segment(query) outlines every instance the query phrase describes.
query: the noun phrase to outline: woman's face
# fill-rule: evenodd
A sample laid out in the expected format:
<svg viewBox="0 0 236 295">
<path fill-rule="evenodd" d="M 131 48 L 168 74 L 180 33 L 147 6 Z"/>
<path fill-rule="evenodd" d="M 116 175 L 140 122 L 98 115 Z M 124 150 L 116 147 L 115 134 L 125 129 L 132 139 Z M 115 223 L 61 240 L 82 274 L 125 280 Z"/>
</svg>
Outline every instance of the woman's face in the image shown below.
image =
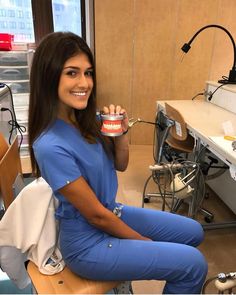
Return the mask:
<svg viewBox="0 0 236 295">
<path fill-rule="evenodd" d="M 58 116 L 65 119 L 70 117 L 72 109 L 82 110 L 87 107 L 88 100 L 92 91 L 93 87 L 93 69 L 91 64 L 86 54 L 81 53 L 77 55 L 68 59 L 65 63 L 60 77 L 58 90 L 59 100 L 59 112 Z"/>
</svg>

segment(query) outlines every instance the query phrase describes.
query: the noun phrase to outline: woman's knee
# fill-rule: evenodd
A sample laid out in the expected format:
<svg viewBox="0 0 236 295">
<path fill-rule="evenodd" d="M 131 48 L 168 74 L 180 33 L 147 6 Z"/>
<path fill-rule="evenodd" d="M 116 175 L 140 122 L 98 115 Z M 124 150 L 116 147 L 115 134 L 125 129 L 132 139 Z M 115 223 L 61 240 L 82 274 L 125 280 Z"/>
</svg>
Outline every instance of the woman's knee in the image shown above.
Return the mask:
<svg viewBox="0 0 236 295">
<path fill-rule="evenodd" d="M 193 263 L 193 272 L 195 273 L 196 277 L 205 277 L 208 271 L 208 265 L 206 260 L 204 256 L 199 250 L 195 248 L 193 251 L 194 251 L 194 254 L 192 259 Z"/>
<path fill-rule="evenodd" d="M 203 242 L 204 238 L 204 232 L 203 228 L 201 224 L 195 220 L 192 220 L 191 233 L 192 231 L 192 240 L 191 245 L 196 247 L 197 246 L 201 244 Z"/>
<path fill-rule="evenodd" d="M 192 257 L 192 263 L 189 264 L 189 273 L 187 278 L 186 279 L 186 285 L 190 284 L 189 285 L 189 286 L 196 290 L 199 289 L 199 293 L 205 280 L 207 275 L 208 269 L 208 265 L 206 260 L 202 253 L 197 249 L 195 247 L 194 251 L 194 255 Z"/>
<path fill-rule="evenodd" d="M 172 276 L 167 279 L 167 282 L 163 294 L 179 293 L 194 294 L 199 294 L 206 277 L 208 271 L 208 267 L 207 262 L 205 258 L 199 250 L 193 247 L 188 246 L 182 254 L 182 261 L 178 267 L 178 271 L 175 271 Z"/>
</svg>

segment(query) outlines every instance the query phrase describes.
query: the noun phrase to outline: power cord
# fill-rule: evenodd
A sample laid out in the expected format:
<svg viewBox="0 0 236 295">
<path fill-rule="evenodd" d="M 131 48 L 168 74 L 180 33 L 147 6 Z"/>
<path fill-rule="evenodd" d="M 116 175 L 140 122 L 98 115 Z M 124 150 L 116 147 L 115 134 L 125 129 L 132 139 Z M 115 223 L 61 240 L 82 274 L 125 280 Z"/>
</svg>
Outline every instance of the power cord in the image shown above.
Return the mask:
<svg viewBox="0 0 236 295">
<path fill-rule="evenodd" d="M 205 95 L 206 94 L 205 91 L 203 92 L 201 92 L 192 97 L 191 100 L 194 100 L 196 97 Z"/>
<path fill-rule="evenodd" d="M 23 140 L 23 133 L 26 132 L 26 127 L 22 125 L 21 125 L 17 122 L 14 105 L 12 92 L 10 87 L 6 84 L 4 83 L 0 83 L 0 88 L 7 87 L 8 90 L 10 94 L 10 98 L 12 106 L 12 110 L 8 108 L 2 107 L 0 110 L 2 112 L 8 111 L 10 114 L 11 118 L 8 122 L 11 127 L 11 130 L 8 132 L 10 133 L 9 138 L 9 144 L 11 145 L 12 142 L 11 142 L 14 130 L 18 130 L 18 131 L 20 134 L 20 139 L 18 147 L 19 151 Z"/>
<path fill-rule="evenodd" d="M 192 102 L 196 97 L 201 96 L 208 96 L 207 100 L 210 101 L 212 100 L 213 96 L 218 89 L 225 85 L 229 84 L 226 79 L 228 78 L 224 76 L 221 77 L 224 79 L 224 82 L 225 80 L 224 84 L 219 85 L 213 92 L 209 91 L 211 92 L 207 92 L 205 89 L 203 92 L 198 93 L 191 98 Z"/>
</svg>

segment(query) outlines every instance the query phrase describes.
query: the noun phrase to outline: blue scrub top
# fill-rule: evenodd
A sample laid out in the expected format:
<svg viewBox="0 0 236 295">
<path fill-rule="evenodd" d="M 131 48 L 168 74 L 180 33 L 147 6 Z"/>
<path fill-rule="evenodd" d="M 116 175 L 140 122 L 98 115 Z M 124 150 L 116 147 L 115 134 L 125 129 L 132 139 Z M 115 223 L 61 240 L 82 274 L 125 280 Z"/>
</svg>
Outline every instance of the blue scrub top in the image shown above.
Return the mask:
<svg viewBox="0 0 236 295">
<path fill-rule="evenodd" d="M 117 189 L 117 176 L 113 160 L 107 156 L 100 142 L 92 144 L 88 143 L 82 136 L 79 130 L 73 126 L 58 118 L 53 125 L 46 131 L 41 134 L 33 144 L 33 150 L 43 178 L 48 182 L 59 201 L 59 206 L 56 212 L 56 217 L 60 219 L 66 219 L 75 218 L 84 219 L 78 210 L 71 205 L 58 191 L 60 188 L 82 176 L 87 182 L 94 192 L 101 203 L 107 208 L 113 209 L 116 205 L 115 200 Z"/>
</svg>

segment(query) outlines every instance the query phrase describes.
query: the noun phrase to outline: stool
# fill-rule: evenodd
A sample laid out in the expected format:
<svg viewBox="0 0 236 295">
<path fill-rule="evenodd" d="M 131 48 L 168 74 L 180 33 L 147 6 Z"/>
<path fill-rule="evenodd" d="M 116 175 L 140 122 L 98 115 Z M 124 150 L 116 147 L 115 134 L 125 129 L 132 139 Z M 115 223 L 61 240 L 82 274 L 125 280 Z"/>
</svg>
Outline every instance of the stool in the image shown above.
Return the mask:
<svg viewBox="0 0 236 295">
<path fill-rule="evenodd" d="M 53 275 L 47 275 L 40 273 L 37 266 L 32 262 L 30 261 L 27 266 L 27 271 L 31 279 L 34 288 L 37 294 L 104 294 L 121 284 L 121 282 L 113 281 L 95 281 L 86 279 L 79 276 L 71 272 L 67 266 L 60 272 Z"/>
</svg>

